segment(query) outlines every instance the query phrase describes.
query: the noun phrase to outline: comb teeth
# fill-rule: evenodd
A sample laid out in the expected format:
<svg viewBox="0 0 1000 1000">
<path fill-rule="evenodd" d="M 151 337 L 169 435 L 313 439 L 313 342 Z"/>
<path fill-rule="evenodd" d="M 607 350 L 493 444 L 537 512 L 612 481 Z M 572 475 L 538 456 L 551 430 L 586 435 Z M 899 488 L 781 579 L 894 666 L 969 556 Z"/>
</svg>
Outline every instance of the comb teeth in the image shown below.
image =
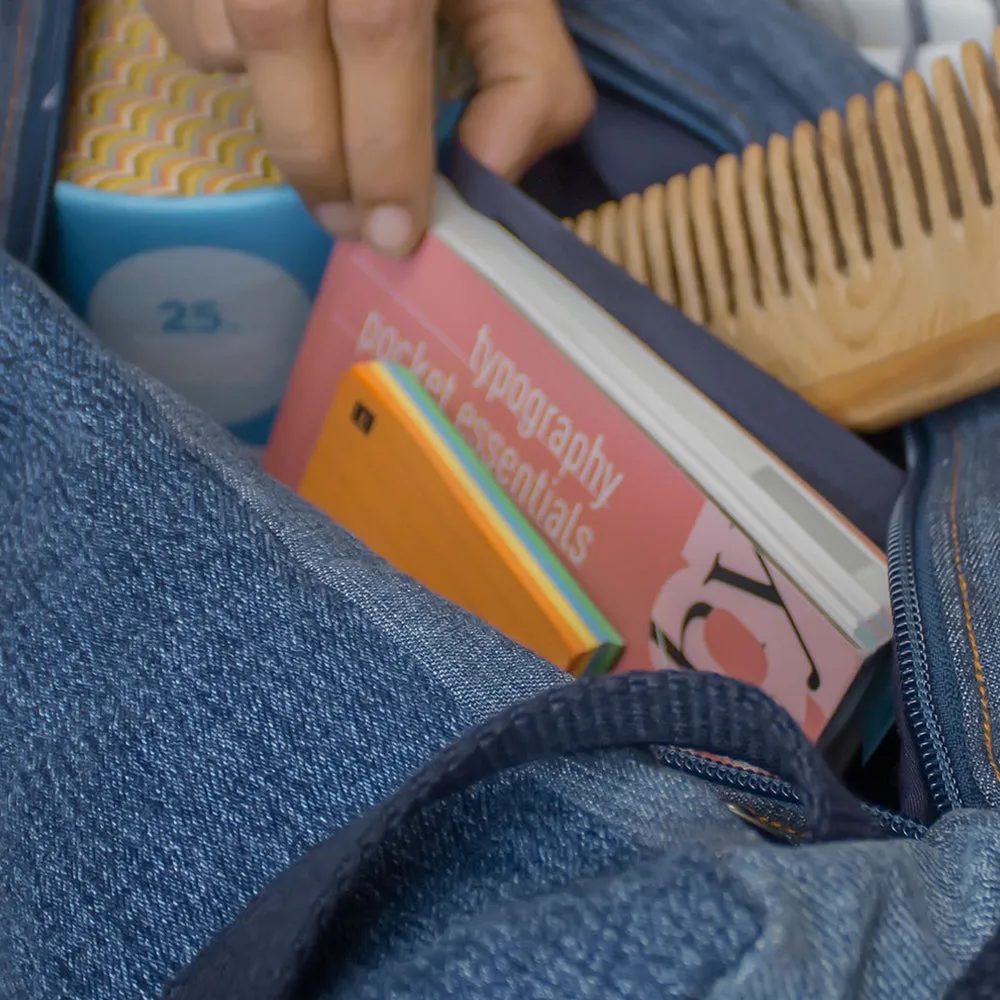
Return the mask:
<svg viewBox="0 0 1000 1000">
<path fill-rule="evenodd" d="M 985 278 L 983 255 L 1000 254 L 1000 82 L 996 68 L 1000 28 L 993 38 L 993 61 L 975 42 L 962 47 L 962 78 L 947 58 L 932 67 L 933 97 L 923 77 L 909 72 L 900 85 L 882 83 L 871 100 L 855 96 L 841 113 L 827 110 L 816 125 L 801 123 L 789 138 L 778 136 L 690 173 L 566 223 L 584 239 L 674 305 L 797 389 L 899 350 L 906 339 L 921 343 L 947 332 L 949 325 L 1000 310 L 1000 291 L 993 277 Z M 921 302 L 930 319 L 916 318 Z"/>
<path fill-rule="evenodd" d="M 820 117 L 818 128 L 801 122 L 789 141 L 777 135 L 770 140 L 765 157 L 760 145 L 749 146 L 739 158 L 726 155 L 713 168 L 699 167 L 689 174 L 566 222 L 580 237 L 695 318 L 714 326 L 752 306 L 763 307 L 776 294 L 788 295 L 838 273 L 847 274 L 874 258 L 957 222 L 967 223 L 993 204 L 994 192 L 1000 189 L 1000 86 L 995 69 L 980 46 L 970 42 L 962 48 L 964 84 L 948 59 L 937 60 L 932 69 L 935 101 L 921 75 L 908 72 L 901 86 L 881 84 L 871 104 L 860 96 L 851 99 L 843 116 L 830 109 Z M 1000 31 L 993 48 L 1000 51 Z"/>
</svg>

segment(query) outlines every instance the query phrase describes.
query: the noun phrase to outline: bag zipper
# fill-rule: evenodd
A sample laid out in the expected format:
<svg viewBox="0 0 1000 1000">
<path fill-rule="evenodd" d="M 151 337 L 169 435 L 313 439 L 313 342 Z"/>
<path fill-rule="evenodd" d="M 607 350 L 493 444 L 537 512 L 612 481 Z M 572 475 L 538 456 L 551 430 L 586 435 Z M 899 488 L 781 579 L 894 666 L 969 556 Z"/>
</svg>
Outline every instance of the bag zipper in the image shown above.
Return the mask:
<svg viewBox="0 0 1000 1000">
<path fill-rule="evenodd" d="M 754 771 L 720 763 L 688 751 L 674 748 L 657 749 L 656 758 L 664 765 L 717 785 L 764 799 L 769 799 L 793 806 L 799 805 L 800 800 L 792 784 Z M 865 803 L 864 807 L 876 818 L 885 830 L 894 836 L 915 839 L 921 839 L 927 830 L 923 825 L 893 811 Z"/>
<path fill-rule="evenodd" d="M 887 550 L 890 598 L 895 634 L 895 657 L 906 724 L 910 726 L 918 751 L 921 767 L 935 811 L 940 814 L 954 808 L 960 799 L 954 780 L 943 764 L 945 760 L 944 741 L 937 725 L 929 677 L 929 666 L 923 621 L 917 597 L 917 577 L 915 551 L 915 520 L 920 496 L 926 477 L 926 442 L 923 431 L 915 425 L 906 430 L 906 456 L 909 476 L 892 514 Z"/>
<path fill-rule="evenodd" d="M 917 424 L 906 429 L 906 456 L 909 475 L 892 513 L 887 547 L 890 600 L 895 634 L 894 649 L 905 721 L 911 730 L 933 808 L 937 814 L 948 812 L 960 804 L 960 796 L 948 764 L 943 737 L 938 726 L 930 684 L 929 665 L 923 618 L 917 596 L 917 572 L 915 546 L 916 516 L 926 476 L 927 449 L 926 432 Z M 659 756 L 665 764 L 704 780 L 735 790 L 792 805 L 799 802 L 794 787 L 778 779 L 717 762 L 678 749 L 664 749 Z M 908 837 L 921 837 L 925 829 L 923 825 L 891 811 L 869 806 L 885 828 L 893 834 Z"/>
</svg>

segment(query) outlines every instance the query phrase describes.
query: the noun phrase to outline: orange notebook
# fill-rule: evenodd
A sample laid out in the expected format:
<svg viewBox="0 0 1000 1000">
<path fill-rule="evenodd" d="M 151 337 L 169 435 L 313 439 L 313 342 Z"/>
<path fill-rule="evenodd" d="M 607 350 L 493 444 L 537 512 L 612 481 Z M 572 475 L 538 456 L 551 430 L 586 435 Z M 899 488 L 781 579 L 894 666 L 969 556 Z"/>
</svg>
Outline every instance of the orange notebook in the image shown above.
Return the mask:
<svg viewBox="0 0 1000 1000">
<path fill-rule="evenodd" d="M 354 365 L 341 379 L 299 488 L 301 494 L 357 536 L 396 567 L 486 621 L 556 665 L 576 675 L 609 671 L 622 650 L 622 639 L 572 579 L 433 402 L 413 374 L 400 367 L 379 362 Z"/>
</svg>

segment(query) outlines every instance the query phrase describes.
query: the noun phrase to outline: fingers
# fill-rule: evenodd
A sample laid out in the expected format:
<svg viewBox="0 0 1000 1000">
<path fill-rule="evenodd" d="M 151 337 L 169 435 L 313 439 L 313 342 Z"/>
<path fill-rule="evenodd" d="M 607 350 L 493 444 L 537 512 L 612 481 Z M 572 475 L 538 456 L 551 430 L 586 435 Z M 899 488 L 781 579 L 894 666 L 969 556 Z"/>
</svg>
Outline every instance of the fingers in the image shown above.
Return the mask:
<svg viewBox="0 0 1000 1000">
<path fill-rule="evenodd" d="M 227 16 L 250 78 L 259 118 L 272 160 L 326 226 L 344 237 L 356 236 L 361 222 L 350 202 L 350 188 L 340 140 L 341 120 L 337 66 L 331 42 L 326 0 L 224 0 Z"/>
<path fill-rule="evenodd" d="M 434 130 L 435 0 L 147 0 L 147 7 L 180 54 L 201 68 L 248 72 L 262 129 L 273 161 L 329 231 L 343 238 L 363 237 L 383 251 L 403 256 L 416 247 L 428 224 L 435 153 Z M 499 174 L 515 181 L 543 154 L 573 138 L 584 127 L 594 108 L 593 90 L 562 21 L 557 0 L 444 0 L 443 5 L 476 63 L 479 91 L 463 120 L 460 136 L 473 155 Z"/>
<path fill-rule="evenodd" d="M 433 0 L 329 0 L 330 31 L 339 67 L 343 150 L 353 203 L 361 214 L 363 236 L 377 248 L 392 255 L 406 255 L 415 247 L 428 225 L 434 163 L 434 81 L 435 5 Z"/>
<path fill-rule="evenodd" d="M 463 37 L 476 66 L 479 90 L 461 122 L 460 137 L 469 152 L 494 172 L 515 181 L 542 156 L 576 137 L 593 115 L 595 100 L 593 87 L 580 62 L 555 0 L 449 0 L 444 9 Z"/>
</svg>

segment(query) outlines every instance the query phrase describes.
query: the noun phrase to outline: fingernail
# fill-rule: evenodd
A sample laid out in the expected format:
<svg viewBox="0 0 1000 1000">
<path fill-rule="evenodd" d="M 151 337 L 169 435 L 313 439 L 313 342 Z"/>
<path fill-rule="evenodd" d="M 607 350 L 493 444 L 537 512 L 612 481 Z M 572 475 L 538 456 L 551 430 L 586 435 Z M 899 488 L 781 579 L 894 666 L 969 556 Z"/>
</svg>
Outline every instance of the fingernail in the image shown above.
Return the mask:
<svg viewBox="0 0 1000 1000">
<path fill-rule="evenodd" d="M 364 234 L 367 241 L 378 250 L 391 255 L 404 255 L 410 250 L 414 238 L 412 216 L 408 210 L 400 206 L 386 205 L 375 209 L 368 214 L 364 223 Z"/>
<path fill-rule="evenodd" d="M 361 216 L 356 206 L 348 201 L 343 203 L 328 203 L 318 206 L 315 210 L 315 215 L 321 226 L 334 236 L 345 238 L 357 237 L 360 233 Z"/>
</svg>

